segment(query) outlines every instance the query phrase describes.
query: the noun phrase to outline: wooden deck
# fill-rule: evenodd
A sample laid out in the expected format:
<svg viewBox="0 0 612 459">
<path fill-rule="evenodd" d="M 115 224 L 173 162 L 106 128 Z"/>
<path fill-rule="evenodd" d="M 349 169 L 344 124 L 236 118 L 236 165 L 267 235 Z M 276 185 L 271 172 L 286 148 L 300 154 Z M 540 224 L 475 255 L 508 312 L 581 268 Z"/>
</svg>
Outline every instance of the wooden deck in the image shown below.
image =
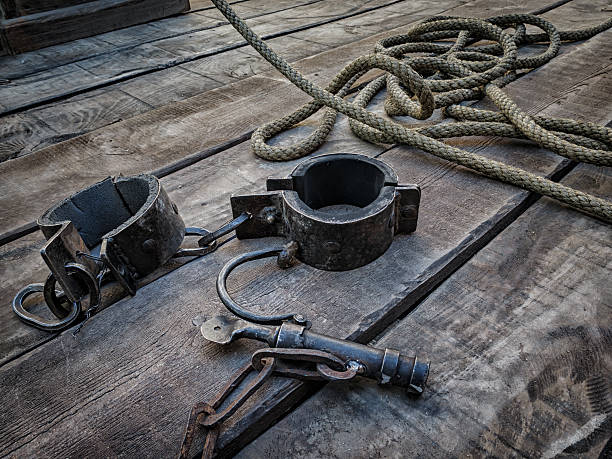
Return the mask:
<svg viewBox="0 0 612 459">
<path fill-rule="evenodd" d="M 171 457 L 177 454 L 190 406 L 215 394 L 258 346 L 244 341 L 225 349 L 202 340 L 198 324 L 225 310 L 215 291 L 215 277 L 225 262 L 239 253 L 272 245 L 277 239 L 234 241 L 208 256 L 190 261 L 175 261 L 147 278 L 135 296 L 121 299 L 94 316 L 79 333 L 48 334 L 20 323 L 9 306 L 15 293 L 26 284 L 45 280 L 47 269 L 38 253 L 44 239 L 32 223 L 52 203 L 106 176 L 155 171 L 188 225 L 216 228 L 230 218 L 229 195 L 264 190 L 266 177 L 287 174 L 299 161 L 271 164 L 252 155 L 248 140 L 253 129 L 309 101 L 250 48 L 207 0 L 192 0 L 189 13 L 11 57 L 0 56 L 0 300 L 0 455 L 18 457 Z M 314 385 L 276 378 L 225 426 L 218 443 L 220 456 L 265 457 L 545 457 L 564 456 L 597 457 L 612 449 L 612 227 L 566 207 L 402 145 L 382 147 L 356 139 L 342 115 L 329 140 L 317 153 L 352 152 L 378 157 L 393 167 L 403 183 L 418 183 L 423 190 L 418 231 L 396 238 L 387 253 L 370 265 L 348 272 L 325 272 L 300 264 L 282 272 L 271 262 L 256 263 L 230 278 L 235 297 L 265 312 L 299 311 L 312 320 L 315 331 L 416 353 L 432 361 L 427 392 L 417 400 L 365 381 Z M 323 85 L 353 58 L 370 51 L 378 40 L 434 14 L 488 17 L 513 12 L 538 12 L 562 30 L 593 25 L 612 15 L 609 0 L 538 1 L 534 0 L 348 0 L 244 0 L 233 2 L 238 13 L 279 52 L 308 77 Z M 612 119 L 611 30 L 583 42 L 565 44 L 553 61 L 510 84 L 505 90 L 527 113 L 581 119 L 609 126 Z M 609 168 L 577 165 L 521 140 L 470 138 L 449 142 L 612 200 L 612 174 Z M 309 131 L 315 123 L 311 121 L 283 136 L 288 141 Z M 120 288 L 105 291 L 105 305 L 121 297 Z"/>
</svg>

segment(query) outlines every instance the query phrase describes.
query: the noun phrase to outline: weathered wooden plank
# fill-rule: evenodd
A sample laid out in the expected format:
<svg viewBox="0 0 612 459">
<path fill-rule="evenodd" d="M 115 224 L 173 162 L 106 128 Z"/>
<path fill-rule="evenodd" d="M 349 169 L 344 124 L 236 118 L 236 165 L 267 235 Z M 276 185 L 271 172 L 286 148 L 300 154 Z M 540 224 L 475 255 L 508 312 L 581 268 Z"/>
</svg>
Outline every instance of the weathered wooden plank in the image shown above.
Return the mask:
<svg viewBox="0 0 612 459">
<path fill-rule="evenodd" d="M 428 457 L 552 457 L 565 456 L 603 458 L 599 455 L 610 436 L 612 352 L 612 264 L 612 227 L 542 198 L 437 289 L 407 317 L 378 339 L 376 346 L 416 350 L 430 357 L 432 370 L 425 394 L 419 400 L 409 399 L 399 390 L 384 389 L 361 381 L 348 385 L 330 384 L 243 450 L 237 457 L 285 457 L 288 453 L 302 457 L 399 457 L 407 454 Z M 562 182 L 608 199 L 612 198 L 612 174 L 609 169 L 582 164 Z"/>
<path fill-rule="evenodd" d="M 180 66 L 141 77 L 107 88 L 93 91 L 58 102 L 29 110 L 20 114 L 5 116 L 0 139 L 0 161 L 25 155 L 48 146 L 134 116 L 174 101 L 183 100 L 203 92 L 252 75 L 252 71 L 269 68 L 255 62 L 253 58 L 236 49 L 223 56 L 219 55 L 206 59 L 214 79 L 193 72 Z M 326 46 L 295 40 L 285 36 L 280 50 L 293 60 L 300 59 L 324 50 Z M 51 123 L 54 129 L 48 128 Z"/>
<path fill-rule="evenodd" d="M 19 421 L 7 424 L 0 439 L 6 451 L 18 455 L 44 448 L 47 454 L 79 455 L 94 445 L 106 454 L 145 452 L 151 455 L 168 455 L 175 451 L 189 405 L 195 400 L 209 397 L 252 348 L 243 344 L 224 350 L 201 341 L 190 321 L 195 315 L 214 315 L 221 307 L 214 294 L 214 278 L 224 260 L 250 248 L 269 246 L 271 240 L 237 242 L 210 256 L 187 265 L 140 291 L 131 301 L 123 301 L 97 315 L 74 339 L 68 332 L 48 344 L 3 366 L 0 372 L 7 389 L 4 393 L 5 419 L 14 419 L 20 413 Z M 407 309 L 444 275 L 449 274 L 487 240 L 494 236 L 528 199 L 527 194 L 500 183 L 481 178 L 465 170 L 407 148 L 395 148 L 381 157 L 396 168 L 402 181 L 422 183 L 424 187 L 423 214 L 417 234 L 397 238 L 389 252 L 368 267 L 344 273 L 322 272 L 300 265 L 282 273 L 271 263 L 256 265 L 231 279 L 232 288 L 239 287 L 238 299 L 252 302 L 266 311 L 296 308 L 315 320 L 318 330 L 346 337 L 356 328 L 365 336 L 375 330 L 381 319 L 390 320 Z M 272 164 L 250 158 L 247 146 L 242 144 L 215 158 L 218 162 L 202 161 L 169 177 L 163 181 L 177 203 L 201 205 L 201 221 L 216 222 L 227 216 L 227 196 L 232 192 L 255 191 L 258 176 L 275 175 L 288 169 L 292 164 Z M 491 154 L 543 174 L 552 171 L 559 160 L 554 155 L 515 141 L 501 142 Z M 49 384 L 43 388 L 36 386 L 32 369 L 44 367 Z M 75 437 L 67 433 L 74 425 L 88 426 Z M 360 151 L 366 145 L 354 139 L 355 147 L 343 146 L 343 150 Z M 586 114 L 597 121 L 601 115 L 599 108 Z M 593 39 L 581 46 L 604 46 Z M 35 409 L 45 400 L 47 412 Z M 530 88 L 537 100 L 537 82 Z M 32 402 L 25 407 L 18 402 L 24 399 Z M 597 88 L 597 78 L 587 83 Z M 557 59 L 549 65 L 563 65 Z M 128 432 L 139 432 L 137 439 Z M 563 58 L 578 58 L 567 53 Z M 74 389 L 69 397 L 66 388 Z M 45 349 L 62 349 L 54 353 Z M 518 90 L 517 84 L 507 90 Z M 19 380 L 23 389 L 16 389 Z M 326 148 L 338 148 L 333 143 Z"/>
<path fill-rule="evenodd" d="M 54 139 L 59 134 L 44 123 L 41 122 L 30 114 L 19 114 L 6 117 L 0 127 L 0 162 L 20 156 L 25 155 L 45 146 L 41 144 L 45 141 L 42 139 Z"/>
<path fill-rule="evenodd" d="M 21 286 L 30 282 L 37 282 L 44 278 L 45 269 L 41 267 L 39 256 L 37 250 L 42 241 L 37 244 L 30 244 L 28 239 L 5 245 L 2 251 L 11 257 L 17 253 L 20 261 L 18 264 L 12 263 L 13 259 L 9 257 L 8 263 L 5 267 L 7 273 L 12 273 L 0 287 L 0 302 L 9 303 L 13 295 Z M 6 338 L 1 340 L 8 343 L 2 350 L 2 355 L 9 358 L 34 345 L 40 338 L 40 334 L 34 332 L 31 339 L 20 330 L 17 334 L 21 337 L 18 341 L 8 337 L 15 333 L 15 327 L 19 325 L 10 310 L 5 310 L 5 318 L 1 322 L 7 325 L 0 334 Z M 181 211 L 188 223 L 197 215 L 201 207 L 199 202 L 193 206 L 187 206 Z M 323 68 L 338 59 L 331 54 L 327 62 L 314 61 L 314 68 Z M 283 104 L 283 99 L 273 99 L 264 94 L 268 108 L 276 100 Z M 490 138 L 478 143 L 475 149 L 479 149 L 490 143 Z M 454 14 L 463 14 L 463 8 L 457 8 Z M 250 160 L 247 156 L 243 161 L 247 162 Z M 361 146 L 362 151 L 370 151 Z M 348 141 L 343 138 L 342 145 Z M 539 99 L 533 98 L 534 103 Z M 117 148 L 122 149 L 120 143 Z M 178 202 L 185 202 L 182 198 Z M 187 145 L 184 140 L 183 146 Z M 221 123 L 218 117 L 217 122 Z"/>
<path fill-rule="evenodd" d="M 101 34 L 95 37 L 86 38 L 48 47 L 44 49 L 23 53 L 18 56 L 8 56 L 0 58 L 1 77 L 15 80 L 21 77 L 103 54 L 113 53 L 124 48 L 129 48 L 157 40 L 205 29 L 217 27 L 223 23 L 217 17 L 211 18 L 193 11 L 175 17 L 125 28 Z M 234 8 L 242 15 L 249 16 L 253 14 L 262 15 L 278 10 L 276 1 L 272 4 L 263 0 L 251 0 L 250 2 L 259 7 L 257 13 L 252 13 L 253 8 L 245 9 L 239 2 Z M 297 5 L 303 4 L 310 0 L 292 0 L 292 4 Z M 171 21 L 171 30 L 167 27 L 166 21 Z M 208 9 L 214 8 L 211 3 L 207 1 Z"/>
<path fill-rule="evenodd" d="M 34 94 L 38 94 L 43 97 L 55 91 L 55 88 L 66 86 L 72 86 L 74 82 L 84 78 L 101 80 L 101 78 L 75 64 L 70 64 L 57 67 L 42 73 L 37 73 L 20 79 L 20 84 L 16 84 L 11 81 L 7 82 L 1 86 L 2 98 L 3 105 L 8 109 L 16 103 L 25 98 L 31 98 Z M 171 54 L 163 52 L 167 57 Z"/>
<path fill-rule="evenodd" d="M 22 83 L 19 78 L 0 87 L 0 96 L 8 108 L 0 113 L 10 113 L 34 106 L 65 98 L 73 94 L 127 80 L 142 75 L 238 47 L 247 45 L 228 23 L 217 27 L 204 26 L 192 33 L 153 41 L 147 41 L 141 45 L 124 47 L 118 51 L 80 60 L 73 64 L 91 73 L 92 77 L 87 79 L 87 72 L 77 76 L 71 81 L 59 86 L 49 85 L 44 92 L 30 92 L 27 79 Z M 282 8 L 263 15 L 257 14 L 248 21 L 257 32 L 268 38 L 289 33 L 297 27 L 315 27 L 320 24 L 358 13 L 352 10 L 369 11 L 400 0 L 376 0 L 369 2 L 362 0 L 352 0 L 337 11 L 335 16 L 322 20 L 316 17 L 321 10 L 326 11 L 332 1 L 323 0 L 298 6 L 295 14 L 299 17 L 288 26 L 283 22 L 289 12 Z M 203 21 L 217 25 L 218 19 L 201 16 Z M 36 77 L 43 78 L 46 72 L 39 72 Z M 343 13 L 348 10 L 352 13 Z M 360 8 L 354 7 L 361 4 Z"/>
<path fill-rule="evenodd" d="M 274 70 L 268 74 L 207 92 L 182 102 L 164 107 L 116 124 L 111 128 L 94 132 L 36 152 L 25 158 L 19 158 L 0 165 L 0 171 L 7 179 L 0 182 L 0 208 L 8 217 L 0 224 L 1 230 L 5 231 L 33 220 L 54 201 L 92 182 L 92 173 L 102 177 L 119 173 L 128 174 L 154 169 L 248 132 L 261 123 L 272 120 L 277 114 L 270 111 L 265 100 L 282 100 L 286 109 L 295 108 L 309 99 L 278 77 Z M 354 45 L 343 46 L 298 63 L 298 67 L 308 75 L 318 74 L 318 81 L 326 82 L 347 62 L 362 53 L 383 36 L 400 31 L 396 29 L 369 38 Z M 43 177 L 52 163 L 54 170 L 61 170 L 61 176 Z M 33 190 L 40 191 L 41 202 L 30 202 L 29 195 Z M 23 198 L 28 203 L 27 210 L 19 204 L 19 212 L 14 212 L 16 202 Z M 119 160 L 116 156 L 118 152 L 129 152 Z M 242 109 L 252 103 L 253 110 Z M 436 4 L 436 12 L 445 7 Z"/>
<path fill-rule="evenodd" d="M 165 70 L 131 80 L 111 87 L 93 91 L 61 101 L 5 118 L 6 122 L 3 127 L 6 140 L 0 139 L 1 159 L 18 157 L 119 121 L 124 120 L 172 102 L 183 100 L 214 88 L 251 76 L 257 71 L 269 69 L 251 57 L 237 50 L 215 56 L 208 60 L 211 78 L 180 67 Z M 304 46 L 301 41 L 284 36 L 282 49 L 295 59 L 300 59 L 328 48 L 321 45 L 309 43 Z M 20 123 L 24 117 L 31 121 L 26 132 Z M 47 115 L 53 118 L 53 131 L 49 130 L 47 124 Z"/>
<path fill-rule="evenodd" d="M 41 123 L 50 127 L 60 135 L 45 141 L 48 143 L 54 143 L 64 141 L 71 137 L 111 124 L 119 122 L 136 114 L 148 111 L 153 107 L 147 101 L 132 96 L 122 91 L 114 89 L 107 89 L 90 92 L 73 98 L 61 105 L 62 110 L 58 110 L 58 107 L 43 107 L 30 114 Z M 65 128 L 69 124 L 72 128 L 67 136 Z M 156 92 L 153 86 L 151 92 Z M 41 144 L 40 148 L 46 146 Z M 162 97 L 161 93 L 158 97 Z"/>
<path fill-rule="evenodd" d="M 0 19 L 0 32 L 5 48 L 9 53 L 14 54 L 93 35 L 111 30 L 149 21 L 188 10 L 190 5 L 187 0 L 98 0 L 52 10 L 39 12 L 9 19 Z"/>
<path fill-rule="evenodd" d="M 325 24 L 309 30 L 295 32 L 290 35 L 277 38 L 268 41 L 272 47 L 292 61 L 301 57 L 301 48 L 324 50 L 355 42 L 355 46 L 370 46 L 356 42 L 364 38 L 413 23 L 432 14 L 440 14 L 446 9 L 455 7 L 457 3 L 445 3 L 439 5 L 439 12 L 433 13 L 432 5 L 426 2 L 413 2 L 415 12 L 407 15 L 402 4 L 392 4 L 383 8 Z M 252 75 L 271 68 L 270 64 L 265 61 L 253 48 L 247 47 L 232 51 L 237 57 L 231 60 L 217 59 L 213 56 L 184 64 L 179 67 L 204 75 L 210 76 L 220 81 L 228 77 L 235 78 L 241 75 Z M 239 61 L 244 70 L 235 71 L 233 65 Z M 342 24 L 340 30 L 350 29 L 351 33 L 343 33 L 339 30 L 338 23 Z M 325 40 L 318 39 L 324 35 Z"/>
<path fill-rule="evenodd" d="M 205 58 L 110 86 L 113 91 L 118 90 L 136 97 L 154 107 L 158 107 L 167 103 L 186 99 L 209 89 L 242 79 L 270 69 L 269 64 L 250 48 L 241 48 Z M 145 111 L 141 109 L 143 104 L 133 104 L 134 110 L 132 116 L 126 111 L 129 106 L 125 105 L 119 115 L 114 111 L 115 101 L 107 96 L 103 90 L 86 93 L 86 97 L 78 96 L 22 112 L 23 116 L 35 119 L 39 117 L 38 113 L 58 112 L 56 119 L 63 119 L 64 123 L 53 125 L 57 132 L 51 133 L 45 128 L 44 118 L 39 124 L 33 123 L 26 139 L 20 139 L 20 131 L 12 132 L 13 142 L 6 145 L 5 157 L 14 157 L 29 153 L 32 149 L 22 148 L 21 144 L 34 145 L 38 149 L 87 132 L 72 124 L 70 113 L 61 114 L 66 110 L 72 110 L 76 102 L 79 101 L 79 111 L 84 113 L 94 109 L 99 114 L 106 114 L 108 123 L 115 122 L 118 118 L 125 119 Z M 317 34 L 326 34 L 325 43 L 318 43 L 310 39 L 311 31 L 297 32 L 297 39 L 290 35 L 270 40 L 275 49 L 290 61 L 295 61 L 340 45 L 346 44 L 373 34 L 396 27 L 431 13 L 427 8 L 407 18 L 400 5 L 392 5 L 369 13 L 343 20 L 344 27 L 352 33 L 337 33 L 335 39 L 324 31 L 328 28 L 334 28 L 334 23 L 326 24 L 316 28 Z M 104 127 L 104 118 L 96 116 L 95 128 Z M 10 131 L 11 123 L 5 128 Z"/>
<path fill-rule="evenodd" d="M 38 50 L 22 53 L 16 56 L 6 56 L 0 57 L 0 76 L 5 79 L 10 80 L 36 73 L 40 71 L 52 69 L 61 65 L 73 63 L 86 56 L 96 55 L 100 53 L 106 52 L 110 45 L 98 37 L 108 34 L 104 34 L 99 36 L 89 37 L 71 41 L 70 43 L 54 45 Z M 107 33 L 109 34 L 118 33 L 127 29 L 121 29 L 118 31 Z"/>
</svg>

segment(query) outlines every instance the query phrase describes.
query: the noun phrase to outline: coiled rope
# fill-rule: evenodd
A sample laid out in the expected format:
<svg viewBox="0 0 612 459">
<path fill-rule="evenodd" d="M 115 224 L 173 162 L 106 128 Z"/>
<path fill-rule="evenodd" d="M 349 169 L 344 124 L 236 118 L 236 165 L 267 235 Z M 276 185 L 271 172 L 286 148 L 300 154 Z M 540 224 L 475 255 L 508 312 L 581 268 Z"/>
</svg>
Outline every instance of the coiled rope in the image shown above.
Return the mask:
<svg viewBox="0 0 612 459">
<path fill-rule="evenodd" d="M 294 159 L 310 154 L 323 144 L 334 126 L 337 112 L 348 115 L 351 129 L 359 138 L 376 143 L 403 143 L 474 170 L 486 176 L 553 198 L 608 222 L 612 222 L 612 203 L 516 167 L 446 144 L 436 139 L 464 136 L 499 136 L 529 139 L 537 144 L 571 160 L 606 166 L 612 165 L 612 129 L 588 122 L 532 116 L 525 113 L 500 89 L 518 77 L 518 70 L 530 70 L 545 64 L 557 55 L 562 41 L 574 41 L 586 39 L 612 27 L 612 18 L 595 27 L 560 33 L 553 24 L 537 16 L 528 14 L 512 14 L 485 19 L 450 17 L 434 17 L 412 27 L 405 34 L 389 37 L 378 42 L 373 53 L 359 57 L 342 69 L 324 89 L 311 83 L 279 56 L 237 16 L 225 0 L 211 0 L 214 4 L 249 44 L 296 86 L 315 99 L 291 114 L 258 128 L 252 135 L 252 148 L 255 154 L 267 160 L 282 161 Z M 443 108 L 446 115 L 461 121 L 416 128 L 380 117 L 365 108 L 378 92 L 387 88 L 385 108 L 388 115 L 407 115 L 420 120 L 428 119 L 436 108 Z M 327 107 L 318 127 L 304 141 L 288 146 L 271 146 L 266 141 L 311 116 L 323 107 Z M 344 99 L 355 82 L 373 68 L 387 72 L 367 84 L 351 102 Z M 500 111 L 480 110 L 456 104 L 464 101 L 481 99 L 488 96 Z M 518 56 L 518 45 L 548 42 L 548 49 L 539 55 Z M 526 24 L 536 26 L 544 32 L 536 34 L 526 34 Z M 456 38 L 453 44 L 439 44 L 436 40 Z M 483 40 L 494 44 L 477 44 Z M 429 53 L 425 57 L 413 53 Z M 505 32 L 510 28 L 514 29 L 514 33 Z"/>
</svg>

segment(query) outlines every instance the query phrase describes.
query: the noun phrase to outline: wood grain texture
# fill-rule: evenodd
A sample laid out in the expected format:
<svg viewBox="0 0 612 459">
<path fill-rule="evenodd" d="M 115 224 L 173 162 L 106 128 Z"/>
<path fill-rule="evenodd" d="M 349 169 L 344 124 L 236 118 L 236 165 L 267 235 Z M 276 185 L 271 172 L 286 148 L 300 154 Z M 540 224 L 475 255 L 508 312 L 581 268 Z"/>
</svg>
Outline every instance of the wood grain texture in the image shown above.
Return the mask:
<svg viewBox="0 0 612 459">
<path fill-rule="evenodd" d="M 241 458 L 258 457 L 281 458 L 289 454 L 301 457 L 574 457 L 597 458 L 612 434 L 612 285 L 609 281 L 612 274 L 612 227 L 542 198 L 437 289 L 409 315 L 376 340 L 376 346 L 416 350 L 431 360 L 431 373 L 425 394 L 417 400 L 407 398 L 401 390 L 387 389 L 362 381 L 347 385 L 330 384 L 238 454 Z M 612 175 L 609 168 L 580 165 L 562 182 L 608 199 L 612 198 Z"/>
<path fill-rule="evenodd" d="M 4 118 L 0 128 L 0 162 L 15 158 L 32 152 L 43 147 L 44 139 L 57 139 L 58 133 L 51 128 L 45 123 L 30 114 L 18 114 Z"/>
<path fill-rule="evenodd" d="M 99 178 L 122 173 L 126 175 L 154 169 L 248 132 L 263 123 L 274 119 L 278 114 L 268 109 L 273 102 L 287 110 L 297 107 L 308 100 L 307 96 L 294 89 L 292 85 L 279 77 L 275 70 L 207 92 L 178 103 L 172 104 L 116 124 L 109 128 L 93 132 L 0 165 L 0 174 L 7 178 L 0 183 L 0 208 L 7 218 L 2 221 L 0 231 L 5 231 L 33 220 L 52 203 Z M 329 80 L 344 64 L 372 47 L 382 36 L 399 32 L 395 29 L 369 38 L 354 45 L 346 45 L 304 60 L 296 65 L 301 71 L 323 83 Z M 33 186 L 42 198 L 33 202 L 29 198 Z M 21 199 L 28 202 L 27 206 L 16 203 Z M 247 105 L 253 109 L 244 110 Z"/>
<path fill-rule="evenodd" d="M 188 10 L 189 6 L 188 0 L 98 0 L 90 2 L 83 3 L 52 10 L 34 13 L 29 15 L 0 20 L 0 32 L 7 51 L 11 54 L 15 54 L 97 34 L 132 25 L 142 23 Z"/>
<path fill-rule="evenodd" d="M 116 52 L 124 48 L 128 48 L 177 35 L 189 33 L 204 28 L 213 28 L 220 25 L 220 21 L 200 14 L 215 7 L 207 0 L 207 7 L 194 10 L 193 5 L 191 11 L 177 16 L 121 29 L 78 40 L 74 40 L 69 43 L 54 45 L 43 49 L 23 53 L 18 56 L 8 56 L 0 58 L 0 66 L 3 78 L 16 79 L 28 75 L 104 54 Z M 250 2 L 261 5 L 258 14 L 264 14 L 275 11 L 276 3 L 271 4 L 262 0 L 250 0 Z M 244 10 L 240 2 L 229 2 L 234 4 L 234 8 L 241 14 L 251 13 L 252 9 Z M 294 5 L 302 4 L 311 0 L 292 1 Z M 172 31 L 168 30 L 167 21 L 171 21 Z M 197 25 L 193 28 L 194 21 Z"/>
<path fill-rule="evenodd" d="M 239 252 L 271 245 L 271 240 L 233 242 L 211 256 L 188 264 L 140 290 L 134 298 L 120 302 L 97 315 L 75 338 L 68 332 L 0 368 L 3 391 L 1 451 L 24 456 L 44 449 L 47 455 L 79 456 L 94 448 L 102 454 L 166 456 L 175 453 L 189 406 L 196 400 L 208 398 L 253 349 L 244 343 L 227 349 L 204 343 L 197 335 L 198 316 L 217 314 L 221 307 L 214 291 L 214 279 L 222 263 Z M 302 265 L 279 272 L 272 263 L 255 264 L 231 277 L 229 288 L 238 290 L 237 298 L 269 312 L 296 308 L 315 321 L 317 331 L 361 339 L 410 309 L 425 294 L 491 238 L 495 236 L 528 198 L 527 194 L 402 146 L 386 152 L 380 157 L 395 168 L 402 181 L 423 184 L 423 205 L 419 229 L 414 235 L 398 237 L 385 255 L 366 267 L 343 273 L 321 272 Z M 228 217 L 227 201 L 230 193 L 252 192 L 263 188 L 263 177 L 288 171 L 294 164 L 273 164 L 252 158 L 245 143 L 229 149 L 225 155 L 209 158 L 163 179 L 172 198 L 183 207 L 201 208 L 192 219 L 213 224 Z M 489 153 L 540 173 L 551 173 L 559 163 L 556 156 L 513 140 L 492 147 Z M 331 151 L 343 150 L 378 154 L 384 151 L 354 139 L 342 121 L 327 147 Z M 249 429 L 230 426 L 220 443 L 226 445 Z M 272 407 L 258 402 L 249 427 Z M 535 104 L 539 80 L 529 87 L 513 85 L 508 92 L 532 90 Z M 48 385 L 36 384 L 36 369 L 44 369 Z M 601 121 L 603 107 L 584 114 L 594 121 Z M 567 53 L 549 65 L 562 65 L 562 59 L 577 58 Z M 602 77 L 590 79 L 588 85 L 597 90 Z M 578 46 L 605 46 L 594 39 Z M 287 385 L 280 385 L 273 394 L 286 393 Z M 471 148 L 483 148 L 477 138 Z M 560 115 L 558 110 L 546 114 Z"/>
<path fill-rule="evenodd" d="M 146 40 L 141 44 L 125 46 L 112 52 L 98 54 L 65 65 L 75 65 L 91 74 L 92 78 L 87 78 L 86 73 L 77 76 L 70 82 L 61 86 L 50 85 L 44 93 L 28 92 L 28 81 L 17 78 L 10 81 L 0 92 L 3 99 L 7 98 L 7 109 L 0 113 L 10 113 L 59 99 L 89 89 L 93 89 L 191 61 L 238 47 L 243 47 L 247 44 L 232 27 L 224 21 L 221 15 L 212 11 L 182 16 L 183 22 L 188 16 L 201 24 L 194 29 L 174 34 L 147 24 L 149 29 L 155 30 L 163 38 Z M 360 10 L 374 9 L 399 0 L 352 0 L 336 8 L 336 14 L 325 17 L 326 12 L 332 9 L 332 2 L 327 0 L 297 3 L 294 8 L 270 5 L 266 13 L 255 13 L 247 21 L 257 32 L 267 38 L 289 33 L 296 28 L 309 28 L 347 16 L 358 14 Z M 295 20 L 285 23 L 292 9 L 296 9 Z M 39 78 L 44 78 L 46 70 L 35 74 Z M 18 87 L 19 97 L 10 90 Z"/>
<path fill-rule="evenodd" d="M 4 145 L 2 158 L 14 158 L 85 133 L 122 119 L 126 119 L 144 112 L 151 108 L 186 99 L 210 89 L 270 70 L 269 64 L 251 48 L 240 48 L 142 76 L 101 89 L 31 109 L 4 119 L 8 121 L 5 126 L 6 136 L 12 140 Z M 407 17 L 401 9 L 401 5 L 394 5 L 342 20 L 343 28 L 351 33 L 343 33 L 335 27 L 336 22 L 317 26 L 315 35 L 325 35 L 325 43 L 319 43 L 311 39 L 312 31 L 304 31 L 270 40 L 270 44 L 287 59 L 291 62 L 355 41 L 390 28 L 397 27 L 432 13 L 421 1 L 415 7 L 422 3 L 418 12 Z M 25 138 L 19 127 L 10 122 L 10 117 L 25 117 L 33 121 Z M 95 124 L 72 123 L 73 117 L 72 111 L 76 105 L 81 117 L 95 118 Z M 115 98 L 107 96 L 107 92 L 118 95 L 122 101 L 129 97 L 121 92 L 135 97 L 144 103 L 117 104 Z M 54 131 L 48 131 L 44 118 L 47 113 L 54 113 Z M 336 30 L 335 34 L 328 33 L 327 28 Z M 117 33 L 123 31 L 114 31 L 112 36 L 117 40 Z M 142 26 L 137 26 L 123 30 L 128 31 Z M 162 21 L 145 25 L 151 26 Z M 438 8 L 445 6 L 441 3 Z"/>
</svg>

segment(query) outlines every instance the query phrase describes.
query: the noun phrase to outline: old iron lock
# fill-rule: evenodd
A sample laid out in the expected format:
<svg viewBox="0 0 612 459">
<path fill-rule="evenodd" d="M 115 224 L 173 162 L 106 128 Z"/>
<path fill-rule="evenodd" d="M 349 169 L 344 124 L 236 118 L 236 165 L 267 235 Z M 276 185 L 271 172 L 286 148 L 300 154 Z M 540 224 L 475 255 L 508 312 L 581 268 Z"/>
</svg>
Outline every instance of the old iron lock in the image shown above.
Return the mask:
<svg viewBox="0 0 612 459">
<path fill-rule="evenodd" d="M 201 334 L 209 341 L 224 345 L 241 338 L 253 339 L 267 343 L 271 348 L 256 351 L 249 362 L 229 379 L 220 392 L 207 402 L 200 402 L 194 405 L 189 416 L 178 458 L 185 459 L 192 457 L 190 453 L 196 430 L 203 428 L 206 432 L 202 458 L 207 459 L 213 456 L 216 442 L 222 423 L 230 417 L 273 375 L 309 381 L 348 381 L 358 375 L 375 380 L 380 384 L 388 384 L 405 388 L 409 394 L 419 395 L 423 392 L 429 373 L 429 364 L 418 361 L 416 356 L 410 357 L 392 349 L 379 349 L 313 332 L 304 326 L 286 321 L 276 327 L 255 324 L 239 319 L 230 319 L 223 316 L 218 316 L 205 321 L 201 326 Z M 238 393 L 238 389 L 252 372 L 258 373 Z"/>
<path fill-rule="evenodd" d="M 205 321 L 201 326 L 201 333 L 208 341 L 226 345 L 239 338 L 247 338 L 265 342 L 271 348 L 256 351 L 249 362 L 232 377 L 221 391 L 210 401 L 197 403 L 191 411 L 178 458 L 188 458 L 197 427 L 207 430 L 202 458 L 212 457 L 221 425 L 273 374 L 304 380 L 349 380 L 358 375 L 388 384 L 406 388 L 409 393 L 419 395 L 423 392 L 429 372 L 429 364 L 418 361 L 416 356 L 407 356 L 394 349 L 379 349 L 313 332 L 305 317 L 297 313 L 266 315 L 252 312 L 236 303 L 228 293 L 226 282 L 233 269 L 249 261 L 276 256 L 278 264 L 283 268 L 289 267 L 293 258 L 319 269 L 338 271 L 350 270 L 370 263 L 386 251 L 395 234 L 413 232 L 416 228 L 421 189 L 415 185 L 399 186 L 397 177 L 389 166 L 378 160 L 356 154 L 335 154 L 316 157 L 300 163 L 287 178 L 267 179 L 267 193 L 231 197 L 232 210 L 235 217 L 248 212 L 251 218 L 235 230 L 238 238 L 285 236 L 289 241 L 287 245 L 245 253 L 232 259 L 224 265 L 217 278 L 217 292 L 222 302 L 237 318 L 218 316 Z M 250 373 L 259 372 L 230 402 L 226 402 Z"/>
<path fill-rule="evenodd" d="M 334 271 L 350 270 L 368 264 L 384 253 L 390 245 L 395 234 L 412 232 L 416 229 L 420 199 L 420 188 L 416 185 L 398 185 L 398 179 L 394 171 L 382 161 L 357 154 L 329 154 L 302 161 L 287 178 L 268 178 L 267 183 L 268 192 L 250 195 L 232 196 L 231 203 L 234 218 L 247 211 L 253 217 L 236 231 L 238 239 L 272 236 L 283 236 L 297 243 L 296 259 L 316 268 Z"/>
<path fill-rule="evenodd" d="M 201 332 L 204 338 L 213 342 L 224 345 L 241 338 L 253 339 L 267 343 L 271 348 L 302 349 L 312 349 L 329 353 L 337 357 L 343 362 L 354 365 L 357 369 L 357 374 L 377 381 L 381 384 L 390 384 L 405 388 L 410 393 L 419 394 L 423 392 L 429 371 L 429 364 L 418 361 L 416 356 L 407 357 L 392 349 L 379 349 L 350 341 L 338 339 L 311 331 L 305 326 L 289 322 L 284 322 L 279 326 L 275 327 L 251 323 L 240 319 L 230 319 L 224 316 L 218 316 L 205 321 L 201 326 Z"/>
</svg>

